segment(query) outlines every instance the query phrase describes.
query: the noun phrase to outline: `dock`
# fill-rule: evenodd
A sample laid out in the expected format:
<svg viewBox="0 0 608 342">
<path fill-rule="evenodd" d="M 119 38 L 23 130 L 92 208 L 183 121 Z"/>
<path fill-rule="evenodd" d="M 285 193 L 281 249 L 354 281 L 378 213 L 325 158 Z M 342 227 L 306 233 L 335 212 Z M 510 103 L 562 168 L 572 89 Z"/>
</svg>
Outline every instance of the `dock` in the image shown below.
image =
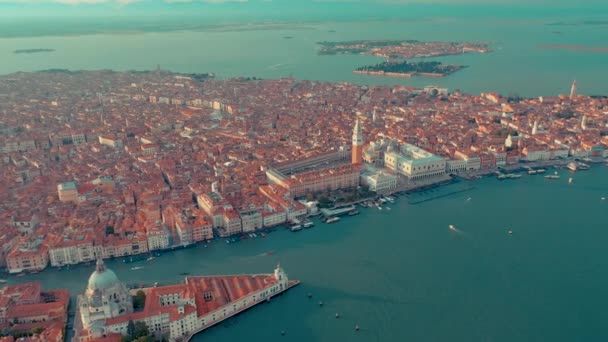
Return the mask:
<svg viewBox="0 0 608 342">
<path fill-rule="evenodd" d="M 321 213 L 325 218 L 338 216 L 345 215 L 349 212 L 356 209 L 354 205 L 349 205 L 347 206 L 334 208 L 332 209 L 324 208 L 320 210 Z"/>
</svg>

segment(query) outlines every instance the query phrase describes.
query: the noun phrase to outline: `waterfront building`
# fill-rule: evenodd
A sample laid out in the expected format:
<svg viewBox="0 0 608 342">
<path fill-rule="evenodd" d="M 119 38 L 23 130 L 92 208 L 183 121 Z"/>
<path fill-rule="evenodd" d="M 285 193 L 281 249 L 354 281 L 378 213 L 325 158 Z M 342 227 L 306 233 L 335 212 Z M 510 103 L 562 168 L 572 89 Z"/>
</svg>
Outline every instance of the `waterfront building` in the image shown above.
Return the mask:
<svg viewBox="0 0 608 342">
<path fill-rule="evenodd" d="M 386 167 L 395 172 L 406 176 L 412 180 L 422 179 L 426 178 L 439 176 L 445 174 L 446 168 L 446 160 L 411 144 L 404 144 L 400 146 L 391 143 L 388 148 L 384 159 Z"/>
<path fill-rule="evenodd" d="M 6 258 L 8 270 L 10 274 L 25 272 L 35 272 L 43 270 L 49 264 L 48 248 L 46 244 L 43 244 L 43 236 L 33 236 L 31 237 L 27 237 L 22 240 L 8 253 Z"/>
<path fill-rule="evenodd" d="M 326 191 L 333 191 L 341 189 L 354 188 L 359 185 L 360 170 L 358 165 L 349 164 L 333 167 L 329 167 L 293 175 L 289 178 L 285 177 L 280 180 L 277 184 L 286 188 L 289 193 L 291 198 L 298 198 L 310 193 L 316 193 Z"/>
<path fill-rule="evenodd" d="M 352 153 L 352 164 L 358 165 L 362 163 L 363 159 L 362 158 L 364 139 L 363 141 L 363 135 L 360 121 L 357 117 L 353 130 L 352 141 L 351 155 Z"/>
<path fill-rule="evenodd" d="M 315 193 L 327 191 L 333 191 L 341 189 L 355 188 L 359 185 L 360 169 L 359 164 L 352 164 L 352 160 L 348 161 L 348 151 L 342 148 L 337 151 L 325 154 L 313 158 L 301 160 L 295 162 L 282 164 L 274 167 L 268 167 L 266 173 L 269 183 L 282 187 L 288 191 L 287 196 L 292 199 Z"/>
<path fill-rule="evenodd" d="M 460 151 L 460 150 L 455 152 L 454 156 L 457 158 L 463 159 L 466 163 L 466 169 L 467 171 L 472 170 L 477 170 L 481 169 L 481 159 L 478 154 L 471 152 L 470 152 Z"/>
<path fill-rule="evenodd" d="M 23 333 L 29 334 L 35 329 L 41 331 L 32 338 L 37 338 L 41 341 L 54 342 L 58 342 L 63 341 L 65 326 L 67 322 L 68 308 L 70 297 L 69 292 L 63 289 L 43 291 L 40 283 L 34 282 L 7 286 L 0 291 L 0 328 L 4 333 L 8 330 L 14 333 L 19 334 Z"/>
<path fill-rule="evenodd" d="M 53 239 L 49 239 L 49 258 L 51 266 L 58 267 L 65 265 L 71 265 L 95 260 L 95 255 L 93 243 L 93 237 L 88 234 L 80 234 L 82 235 L 68 236 L 58 236 Z"/>
<path fill-rule="evenodd" d="M 370 191 L 378 193 L 387 193 L 397 188 L 398 179 L 396 176 L 380 169 L 378 169 L 370 165 L 365 165 L 364 170 L 361 175 L 361 184 L 368 186 Z"/>
<path fill-rule="evenodd" d="M 194 335 L 230 317 L 267 300 L 298 284 L 298 281 L 290 281 L 282 268 L 278 265 L 272 274 L 239 275 L 231 276 L 188 276 L 183 284 L 179 284 L 142 289 L 146 295 L 144 307 L 141 311 L 133 312 L 130 297 L 124 299 L 126 289 L 113 272 L 105 268 L 100 261 L 96 270 L 91 276 L 85 295 L 79 295 L 79 308 L 85 312 L 81 312 L 82 328 L 76 335 L 79 341 L 100 342 L 110 338 L 118 338 L 128 335 L 130 322 L 144 322 L 155 339 L 172 341 L 187 341 Z"/>
<path fill-rule="evenodd" d="M 104 325 L 106 320 L 133 312 L 132 299 L 126 286 L 121 282 L 113 271 L 106 268 L 102 259 L 98 259 L 95 270 L 89 278 L 85 293 L 78 296 L 78 310 L 79 310 L 82 329 L 87 331 L 91 337 L 101 337 L 104 333 Z"/>
<path fill-rule="evenodd" d="M 253 232 L 253 231 L 261 229 L 263 226 L 263 219 L 262 215 L 259 210 L 255 208 L 250 208 L 239 212 L 240 218 L 241 218 L 242 228 L 243 233 Z"/>
<path fill-rule="evenodd" d="M 466 171 L 467 167 L 467 161 L 464 159 L 449 159 L 447 160 L 446 161 L 446 171 L 449 173 L 457 173 Z"/>
<path fill-rule="evenodd" d="M 236 210 L 231 209 L 223 211 L 223 226 L 218 229 L 221 237 L 224 237 L 242 233 L 242 222 L 241 218 Z"/>
</svg>

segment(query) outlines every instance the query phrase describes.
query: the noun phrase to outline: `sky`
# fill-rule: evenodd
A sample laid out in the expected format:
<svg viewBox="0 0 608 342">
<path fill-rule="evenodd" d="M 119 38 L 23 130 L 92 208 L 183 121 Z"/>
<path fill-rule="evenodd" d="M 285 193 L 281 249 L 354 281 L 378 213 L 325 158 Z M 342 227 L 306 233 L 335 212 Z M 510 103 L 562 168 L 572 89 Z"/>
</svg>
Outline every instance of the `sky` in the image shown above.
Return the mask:
<svg viewBox="0 0 608 342">
<path fill-rule="evenodd" d="M 570 9 L 575 11 L 586 10 L 608 9 L 608 0 L 438 0 L 0 0 L 0 17 L 13 17 L 42 16 L 51 18 L 56 17 L 91 15 L 104 16 L 135 16 L 156 15 L 189 14 L 258 15 L 317 12 L 316 16 L 324 13 L 340 16 L 341 11 L 352 13 L 358 12 L 370 15 L 385 11 L 397 14 L 404 14 L 408 11 L 423 8 L 432 8 L 441 10 L 452 9 L 465 13 L 470 10 L 478 11 L 480 7 L 490 9 L 489 12 L 514 11 L 530 12 L 551 11 Z"/>
</svg>

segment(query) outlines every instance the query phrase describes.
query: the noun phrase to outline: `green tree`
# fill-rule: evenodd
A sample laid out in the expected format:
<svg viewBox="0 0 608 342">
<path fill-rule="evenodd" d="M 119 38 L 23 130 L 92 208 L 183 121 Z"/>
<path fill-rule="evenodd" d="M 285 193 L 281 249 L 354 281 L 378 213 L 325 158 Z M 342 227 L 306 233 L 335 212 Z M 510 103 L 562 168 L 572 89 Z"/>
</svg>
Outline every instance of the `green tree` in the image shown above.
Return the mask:
<svg viewBox="0 0 608 342">
<path fill-rule="evenodd" d="M 35 334 L 39 334 L 43 332 L 44 330 L 44 328 L 40 327 L 36 327 L 32 329 L 32 333 Z"/>
<path fill-rule="evenodd" d="M 134 340 L 133 342 L 153 342 L 155 341 L 153 337 L 149 335 L 145 335 L 145 336 L 140 337 Z"/>
<path fill-rule="evenodd" d="M 138 310 L 144 308 L 146 299 L 146 295 L 144 291 L 142 290 L 138 290 L 135 296 L 133 296 L 133 301 L 134 309 Z"/>
<path fill-rule="evenodd" d="M 148 327 L 145 322 L 138 321 L 136 322 L 135 323 L 135 332 L 134 336 L 138 339 L 138 338 L 143 337 L 149 335 L 149 331 Z"/>
<path fill-rule="evenodd" d="M 107 226 L 106 227 L 105 233 L 107 235 L 105 236 L 112 235 L 115 233 L 114 227 L 109 225 Z"/>
<path fill-rule="evenodd" d="M 131 320 L 128 321 L 127 330 L 128 340 L 132 340 L 134 338 L 135 334 L 135 325 L 133 321 Z"/>
</svg>

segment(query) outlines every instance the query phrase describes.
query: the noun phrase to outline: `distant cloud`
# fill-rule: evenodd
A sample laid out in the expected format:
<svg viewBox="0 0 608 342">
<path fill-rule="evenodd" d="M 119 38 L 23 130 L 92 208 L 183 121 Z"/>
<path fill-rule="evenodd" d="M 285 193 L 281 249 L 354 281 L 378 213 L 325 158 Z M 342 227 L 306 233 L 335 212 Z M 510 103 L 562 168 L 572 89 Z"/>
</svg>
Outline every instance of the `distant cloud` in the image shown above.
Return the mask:
<svg viewBox="0 0 608 342">
<path fill-rule="evenodd" d="M 150 0 L 0 0 L 0 3 L 26 4 L 39 4 L 54 3 L 70 5 L 79 5 L 112 3 L 124 5 L 132 3 L 146 1 Z M 245 3 L 250 1 L 248 0 L 162 0 L 163 2 L 172 3 L 185 3 L 194 2 L 213 3 L 217 4 L 226 3 Z M 259 2 L 268 2 L 272 0 L 262 0 Z"/>
</svg>

